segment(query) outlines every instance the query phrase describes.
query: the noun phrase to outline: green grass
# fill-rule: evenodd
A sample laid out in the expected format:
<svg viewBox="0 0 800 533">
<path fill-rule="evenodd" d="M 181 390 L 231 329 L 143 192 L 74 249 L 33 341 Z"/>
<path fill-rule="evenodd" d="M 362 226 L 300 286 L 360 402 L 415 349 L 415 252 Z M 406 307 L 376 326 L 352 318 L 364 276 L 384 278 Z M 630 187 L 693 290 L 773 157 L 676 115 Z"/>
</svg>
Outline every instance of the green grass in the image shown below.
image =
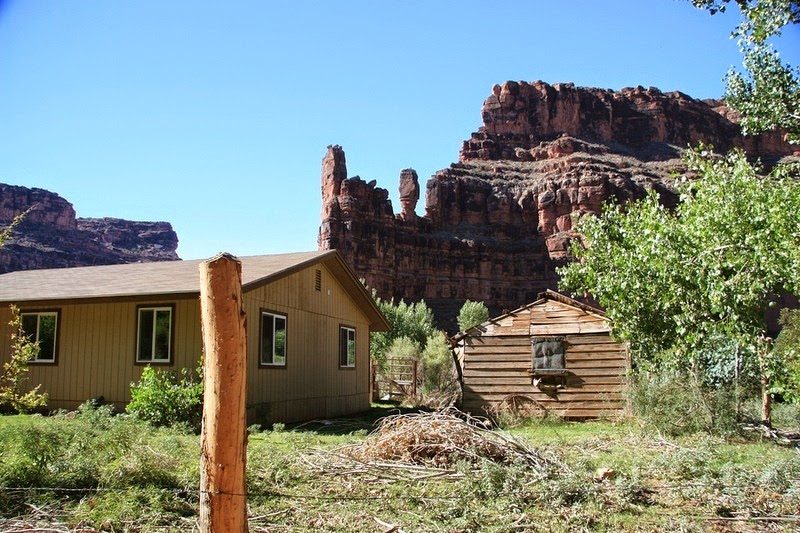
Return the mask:
<svg viewBox="0 0 800 533">
<path fill-rule="evenodd" d="M 562 465 L 547 473 L 523 464 L 500 465 L 486 461 L 475 466 L 459 462 L 447 472 L 420 478 L 420 472 L 391 466 L 373 467 L 340 458 L 342 447 L 364 443 L 376 420 L 398 410 L 384 404 L 358 417 L 268 429 L 251 428 L 248 449 L 248 500 L 251 531 L 377 531 L 389 523 L 409 531 L 617 531 L 761 529 L 792 530 L 800 523 L 791 521 L 800 508 L 800 455 L 796 450 L 757 440 L 725 440 L 700 434 L 667 439 L 647 432 L 636 422 L 563 423 L 552 421 L 531 422 L 510 431 L 530 441 L 536 449 L 555 457 Z M 131 418 L 86 412 L 74 417 L 0 416 L 0 488 L 0 524 L 16 517 L 41 521 L 43 513 L 67 530 L 84 526 L 106 531 L 187 531 L 196 526 L 199 449 L 198 436 L 167 430 L 155 430 Z M 52 488 L 51 490 L 8 490 L 11 486 Z M 753 517 L 778 517 L 781 521 L 754 521 Z M 609 479 L 595 479 L 603 468 Z"/>
</svg>

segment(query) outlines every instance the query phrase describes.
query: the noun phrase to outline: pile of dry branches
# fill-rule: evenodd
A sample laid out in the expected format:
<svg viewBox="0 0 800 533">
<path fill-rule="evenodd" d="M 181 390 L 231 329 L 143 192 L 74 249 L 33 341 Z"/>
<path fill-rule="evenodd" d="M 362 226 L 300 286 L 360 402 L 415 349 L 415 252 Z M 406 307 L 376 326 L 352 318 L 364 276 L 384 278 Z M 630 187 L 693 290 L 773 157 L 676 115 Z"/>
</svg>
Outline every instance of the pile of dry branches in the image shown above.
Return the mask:
<svg viewBox="0 0 800 533">
<path fill-rule="evenodd" d="M 499 430 L 492 430 L 486 422 L 452 408 L 437 412 L 406 414 L 390 416 L 381 420 L 378 427 L 362 443 L 342 449 L 341 453 L 363 463 L 390 461 L 436 468 L 448 468 L 457 462 L 465 462 L 477 466 L 484 460 L 502 464 L 523 463 L 536 468 L 550 471 L 552 467 L 562 465 L 553 455 L 539 452 L 526 441 Z"/>
</svg>

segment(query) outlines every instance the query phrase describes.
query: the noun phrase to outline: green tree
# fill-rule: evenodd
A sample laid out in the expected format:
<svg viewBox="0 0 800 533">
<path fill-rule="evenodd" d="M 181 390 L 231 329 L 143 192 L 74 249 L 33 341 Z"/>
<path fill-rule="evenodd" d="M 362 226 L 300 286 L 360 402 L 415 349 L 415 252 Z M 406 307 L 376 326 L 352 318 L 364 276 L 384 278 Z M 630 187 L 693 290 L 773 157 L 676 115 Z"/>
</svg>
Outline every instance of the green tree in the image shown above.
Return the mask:
<svg viewBox="0 0 800 533">
<path fill-rule="evenodd" d="M 747 134 L 754 134 L 778 128 L 786 129 L 789 142 L 800 143 L 800 70 L 784 63 L 770 41 L 774 37 L 780 35 L 784 26 L 800 23 L 800 3 L 796 0 L 735 0 L 742 14 L 743 20 L 731 35 L 736 38 L 743 55 L 744 72 L 730 69 L 726 76 L 727 86 L 725 100 L 730 107 L 741 113 L 742 130 Z M 713 14 L 724 11 L 730 0 L 691 0 L 696 7 L 707 9 Z"/>
<path fill-rule="evenodd" d="M 681 182 L 682 202 L 673 213 L 659 204 L 656 193 L 628 206 L 610 205 L 600 217 L 586 217 L 578 226 L 586 245 L 575 244 L 573 252 L 578 260 L 560 270 L 562 289 L 592 294 L 607 311 L 618 337 L 630 341 L 639 363 L 663 367 L 683 367 L 698 372 L 702 356 L 728 359 L 747 353 L 758 354 L 762 376 L 775 380 L 786 374 L 781 367 L 771 363 L 763 313 L 771 294 L 800 292 L 800 225 L 796 224 L 800 206 L 799 166 L 778 166 L 767 177 L 759 176 L 760 169 L 750 164 L 743 153 L 735 151 L 723 158 L 700 149 L 687 152 L 685 160 L 690 170 L 696 172 L 699 179 Z M 730 351 L 719 349 L 727 338 L 733 340 Z"/>
<path fill-rule="evenodd" d="M 457 323 L 460 331 L 464 331 L 469 328 L 485 321 L 489 318 L 489 314 L 488 309 L 484 303 L 476 301 L 466 300 L 459 312 L 457 319 Z"/>
<path fill-rule="evenodd" d="M 385 363 L 388 350 L 396 339 L 405 337 L 420 347 L 424 347 L 429 336 L 436 332 L 433 313 L 423 300 L 415 303 L 407 303 L 403 300 L 396 304 L 394 299 L 384 300 L 377 296 L 373 288 L 372 295 L 377 305 L 392 327 L 390 332 L 375 332 L 370 335 L 370 352 L 373 359 L 381 366 Z"/>
</svg>

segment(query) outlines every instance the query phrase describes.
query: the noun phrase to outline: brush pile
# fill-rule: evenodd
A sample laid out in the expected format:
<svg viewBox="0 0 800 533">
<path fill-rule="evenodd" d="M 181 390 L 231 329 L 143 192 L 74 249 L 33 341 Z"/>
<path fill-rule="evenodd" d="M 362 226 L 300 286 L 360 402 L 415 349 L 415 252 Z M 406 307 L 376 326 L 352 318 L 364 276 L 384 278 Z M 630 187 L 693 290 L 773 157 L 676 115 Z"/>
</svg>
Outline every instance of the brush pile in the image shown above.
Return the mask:
<svg viewBox="0 0 800 533">
<path fill-rule="evenodd" d="M 438 412 L 406 414 L 390 416 L 381 420 L 378 427 L 361 443 L 339 451 L 361 463 L 390 462 L 417 465 L 431 468 L 448 469 L 456 463 L 466 463 L 476 467 L 486 461 L 507 465 L 514 463 L 522 463 L 535 468 L 548 471 L 561 464 L 553 455 L 538 452 L 527 441 L 498 430 L 492 430 L 486 421 L 474 418 L 453 408 L 449 408 Z"/>
</svg>

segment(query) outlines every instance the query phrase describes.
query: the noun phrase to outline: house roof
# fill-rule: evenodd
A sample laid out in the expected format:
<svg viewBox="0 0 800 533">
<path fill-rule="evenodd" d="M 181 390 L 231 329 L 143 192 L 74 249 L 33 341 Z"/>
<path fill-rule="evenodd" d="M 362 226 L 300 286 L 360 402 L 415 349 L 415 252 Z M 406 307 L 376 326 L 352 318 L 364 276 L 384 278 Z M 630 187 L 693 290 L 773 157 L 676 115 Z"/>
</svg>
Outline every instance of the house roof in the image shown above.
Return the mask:
<svg viewBox="0 0 800 533">
<path fill-rule="evenodd" d="M 141 297 L 164 296 L 199 296 L 199 267 L 205 260 L 171 261 L 20 271 L 0 275 L 0 305 L 4 304 L 40 301 L 79 300 L 109 300 Z M 335 250 L 238 257 L 242 265 L 242 289 L 246 291 L 290 274 L 317 263 L 325 264 L 343 285 L 348 293 L 365 312 L 372 323 L 373 331 L 385 331 L 391 328 L 378 309 L 369 293 L 350 268 Z"/>
<path fill-rule="evenodd" d="M 450 338 L 451 343 L 455 343 L 468 336 L 474 331 L 481 331 L 485 329 L 485 325 L 499 321 L 509 316 L 515 315 L 526 310 L 550 300 L 556 301 L 562 304 L 577 308 L 584 312 L 595 315 L 604 320 L 609 320 L 602 309 L 583 303 L 557 292 L 549 290 L 539 293 L 537 300 L 521 307 L 517 309 L 489 319 L 483 323 L 474 325 L 462 332 L 459 332 Z"/>
</svg>

